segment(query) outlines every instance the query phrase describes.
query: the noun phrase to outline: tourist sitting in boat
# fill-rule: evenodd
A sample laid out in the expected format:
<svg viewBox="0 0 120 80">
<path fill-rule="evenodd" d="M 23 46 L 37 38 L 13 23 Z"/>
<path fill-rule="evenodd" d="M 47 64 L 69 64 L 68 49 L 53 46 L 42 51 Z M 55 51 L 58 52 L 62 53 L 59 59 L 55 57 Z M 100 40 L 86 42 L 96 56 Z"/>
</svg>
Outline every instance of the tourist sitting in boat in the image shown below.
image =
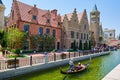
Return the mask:
<svg viewBox="0 0 120 80">
<path fill-rule="evenodd" d="M 77 67 L 76 65 L 77 69 L 78 70 L 82 68 L 82 67 L 81 63 L 79 62 Z"/>
</svg>

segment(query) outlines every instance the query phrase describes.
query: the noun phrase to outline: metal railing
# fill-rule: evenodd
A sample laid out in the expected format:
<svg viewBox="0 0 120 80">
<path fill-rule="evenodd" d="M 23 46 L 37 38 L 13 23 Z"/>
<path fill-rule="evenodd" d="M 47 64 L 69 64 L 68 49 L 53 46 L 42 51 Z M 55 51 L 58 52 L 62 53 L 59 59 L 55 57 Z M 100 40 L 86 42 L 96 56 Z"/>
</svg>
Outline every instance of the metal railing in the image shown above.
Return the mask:
<svg viewBox="0 0 120 80">
<path fill-rule="evenodd" d="M 40 64 L 38 63 L 44 64 L 45 62 L 45 57 L 47 57 L 47 62 L 50 63 L 48 62 L 53 62 L 59 60 L 71 58 L 76 57 L 82 56 L 90 54 L 95 54 L 87 51 L 85 52 L 86 51 L 83 52 L 69 52 L 55 53 L 50 53 L 46 55 L 40 56 L 33 56 L 22 58 L 17 58 L 4 60 L 0 60 L 0 70 L 2 70 L 14 68 L 16 69 L 17 67 L 30 66 L 34 65 L 35 64 Z"/>
</svg>

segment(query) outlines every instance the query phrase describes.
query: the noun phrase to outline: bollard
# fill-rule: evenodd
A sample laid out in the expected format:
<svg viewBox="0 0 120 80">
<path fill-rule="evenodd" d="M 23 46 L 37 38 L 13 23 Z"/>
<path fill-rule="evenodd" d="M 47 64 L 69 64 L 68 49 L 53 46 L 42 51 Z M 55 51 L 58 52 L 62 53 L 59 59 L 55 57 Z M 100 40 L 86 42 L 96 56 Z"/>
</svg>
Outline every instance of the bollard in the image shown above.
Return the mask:
<svg viewBox="0 0 120 80">
<path fill-rule="evenodd" d="M 30 56 L 30 64 L 32 67 L 32 56 Z"/>
<path fill-rule="evenodd" d="M 69 59 L 70 57 L 70 51 L 69 53 Z"/>
<path fill-rule="evenodd" d="M 56 61 L 56 54 L 54 52 L 54 61 Z"/>
</svg>

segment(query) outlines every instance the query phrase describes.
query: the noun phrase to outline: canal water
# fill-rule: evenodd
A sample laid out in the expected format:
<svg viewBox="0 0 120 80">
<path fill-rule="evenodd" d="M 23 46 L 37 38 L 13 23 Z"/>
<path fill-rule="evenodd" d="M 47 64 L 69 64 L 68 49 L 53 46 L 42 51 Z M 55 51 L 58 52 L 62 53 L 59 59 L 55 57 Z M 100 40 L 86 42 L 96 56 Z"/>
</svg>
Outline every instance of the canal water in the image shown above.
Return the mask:
<svg viewBox="0 0 120 80">
<path fill-rule="evenodd" d="M 107 74 L 115 67 L 119 64 L 120 64 L 120 50 L 116 51 L 111 52 L 109 55 L 107 55 L 101 56 L 96 58 L 92 58 L 91 63 L 88 68 L 84 71 L 77 74 L 68 75 L 64 75 L 60 73 L 59 67 L 58 67 L 51 69 L 43 71 L 31 72 L 33 73 L 26 74 L 19 76 L 9 79 L 10 80 L 64 80 L 62 79 L 67 80 L 100 80 Z M 70 65 L 66 65 L 62 66 L 63 70 L 66 70 L 69 66 Z M 88 62 L 90 60 L 87 60 L 83 61 L 79 61 L 84 64 Z M 74 63 L 77 64 L 77 62 Z"/>
</svg>

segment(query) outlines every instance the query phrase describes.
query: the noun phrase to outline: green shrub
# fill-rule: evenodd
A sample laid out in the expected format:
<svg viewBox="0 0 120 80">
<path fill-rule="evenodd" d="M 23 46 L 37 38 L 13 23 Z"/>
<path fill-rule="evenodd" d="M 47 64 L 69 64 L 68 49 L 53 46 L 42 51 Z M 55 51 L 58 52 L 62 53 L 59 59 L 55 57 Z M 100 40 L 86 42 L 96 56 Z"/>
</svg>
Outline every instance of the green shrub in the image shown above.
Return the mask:
<svg viewBox="0 0 120 80">
<path fill-rule="evenodd" d="M 11 52 L 18 54 L 20 53 L 20 49 L 12 49 Z"/>
</svg>

